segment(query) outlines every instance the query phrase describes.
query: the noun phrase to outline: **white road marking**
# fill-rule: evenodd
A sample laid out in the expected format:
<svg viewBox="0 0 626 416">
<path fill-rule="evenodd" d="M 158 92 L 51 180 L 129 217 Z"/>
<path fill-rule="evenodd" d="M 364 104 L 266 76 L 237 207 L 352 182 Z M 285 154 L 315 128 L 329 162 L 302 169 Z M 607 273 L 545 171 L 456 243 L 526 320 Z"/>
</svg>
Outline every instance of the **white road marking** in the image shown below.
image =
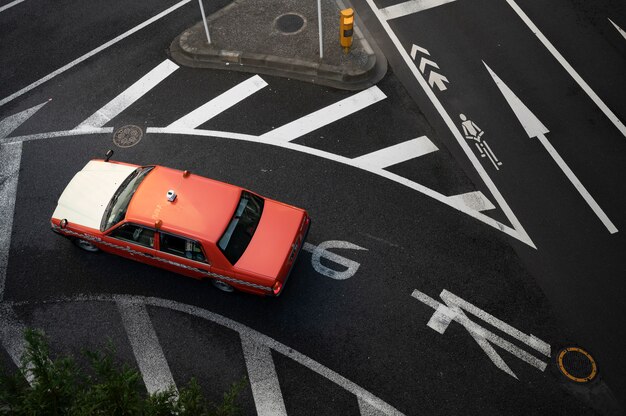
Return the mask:
<svg viewBox="0 0 626 416">
<path fill-rule="evenodd" d="M 25 326 L 18 320 L 13 309 L 10 305 L 4 303 L 0 305 L 0 341 L 14 363 L 19 368 L 21 368 L 22 363 L 21 361 L 22 357 L 26 351 L 26 345 L 24 335 Z M 28 382 L 32 385 L 33 383 L 34 377 L 31 372 L 27 372 L 26 377 Z"/>
<path fill-rule="evenodd" d="M 429 51 L 417 45 L 413 44 L 412 47 L 410 54 L 411 58 L 414 60 L 415 60 L 417 52 L 418 51 L 419 51 L 426 55 L 430 55 Z"/>
<path fill-rule="evenodd" d="M 426 10 L 432 8 L 455 1 L 456 0 L 410 0 L 405 2 L 386 7 L 387 8 L 379 9 L 381 14 L 384 19 L 389 20 L 394 19 Z"/>
<path fill-rule="evenodd" d="M 278 379 L 270 350 L 267 346 L 257 343 L 249 337 L 245 336 L 241 336 L 242 347 L 248 373 L 249 381 L 255 403 L 258 416 L 285 416 L 287 415 Z"/>
<path fill-rule="evenodd" d="M 147 311 L 146 306 L 143 302 L 130 299 L 123 297 L 117 297 L 116 302 L 119 311 L 129 340 L 148 393 L 152 394 L 164 391 L 171 387 L 176 388 L 175 383 Z"/>
<path fill-rule="evenodd" d="M 0 7 L 0 12 L 2 12 L 18 4 L 23 2 L 25 0 L 16 0 L 12 2 Z"/>
<path fill-rule="evenodd" d="M 357 165 L 377 169 L 381 169 L 425 155 L 438 150 L 438 148 L 429 140 L 427 136 L 420 137 L 404 142 L 363 155 L 353 159 L 353 162 Z"/>
<path fill-rule="evenodd" d="M 6 269 L 8 264 L 15 205 L 22 151 L 22 146 L 21 142 L 13 144 L 4 144 L 5 138 L 46 104 L 49 101 L 46 102 L 5 118 L 0 123 L 0 301 L 3 300 L 6 278 Z"/>
<path fill-rule="evenodd" d="M 259 75 L 256 75 L 233 87 L 190 113 L 186 115 L 167 126 L 167 128 L 196 128 L 226 110 L 243 100 L 254 93 L 268 85 Z"/>
<path fill-rule="evenodd" d="M 482 211 L 491 210 L 496 208 L 489 200 L 481 191 L 475 191 L 451 196 L 448 197 L 456 203 L 461 203 L 466 205 L 471 209 L 478 211 Z"/>
<path fill-rule="evenodd" d="M 404 414 L 382 400 L 351 381 L 310 358 L 283 344 L 240 323 L 223 316 L 198 307 L 160 298 L 123 295 L 82 295 L 70 298 L 59 298 L 46 301 L 46 303 L 75 302 L 100 302 L 121 301 L 141 304 L 169 309 L 210 321 L 239 333 L 242 339 L 246 338 L 251 340 L 256 344 L 265 346 L 311 370 L 356 396 L 358 400 L 367 403 L 385 415 L 394 416 L 403 416 Z M 32 304 L 28 302 L 13 302 L 13 306 Z"/>
<path fill-rule="evenodd" d="M 359 398 L 358 399 L 358 403 L 359 411 L 361 416 L 383 416 L 386 414 L 385 413 L 371 405 L 367 402 Z"/>
<path fill-rule="evenodd" d="M 540 121 L 521 101 L 499 77 L 483 62 L 494 81 L 525 130 L 529 138 L 537 137 L 557 164 L 607 229 L 612 234 L 619 232 L 616 227 L 578 179 L 544 135 L 550 132 Z"/>
<path fill-rule="evenodd" d="M 334 248 L 360 250 L 367 250 L 367 249 L 346 241 L 340 241 L 330 240 L 322 243 L 318 246 L 305 242 L 302 249 L 313 254 L 311 260 L 313 268 L 319 273 L 336 280 L 345 280 L 353 276 L 359 270 L 360 263 L 328 251 L 326 249 Z M 321 257 L 343 266 L 347 269 L 341 272 L 331 269 L 321 264 Z"/>
<path fill-rule="evenodd" d="M 189 129 L 173 129 L 148 127 L 146 132 L 156 134 L 173 134 L 223 138 L 276 146 L 323 158 L 364 170 L 410 188 L 468 215 L 517 239 L 535 248 L 532 242 L 526 234 L 522 234 L 517 230 L 477 211 L 469 208 L 468 206 L 420 184 L 398 175 L 382 169 L 368 168 L 355 164 L 353 159 L 290 142 L 280 141 L 267 141 L 260 136 L 256 136 L 238 133 L 209 130 Z"/>
<path fill-rule="evenodd" d="M 506 340 L 471 321 L 463 311 L 464 310 L 497 328 L 503 332 L 533 348 L 547 357 L 552 353 L 550 345 L 531 334 L 527 335 L 457 296 L 445 290 L 441 292 L 440 296 L 445 303 L 444 305 L 418 290 L 414 290 L 411 296 L 434 309 L 435 312 L 428 322 L 427 326 L 443 335 L 450 323 L 454 320 L 461 324 L 471 335 L 496 366 L 511 376 L 517 379 L 517 377 L 496 351 L 491 344 L 498 346 L 543 372 L 548 365 L 543 361 L 525 351 Z"/>
<path fill-rule="evenodd" d="M 626 137 L 626 127 L 619 119 L 597 95 L 592 89 L 565 59 L 542 33 L 517 4 L 514 0 L 506 0 L 507 2 L 524 22 L 543 44 L 554 57 L 587 94 L 600 109 L 609 119 L 622 134 Z"/>
<path fill-rule="evenodd" d="M 626 39 L 626 31 L 625 31 L 615 23 L 609 18 L 608 20 L 610 21 L 610 22 L 622 36 Z"/>
<path fill-rule="evenodd" d="M 503 212 L 512 225 L 513 229 L 496 221 L 496 227 L 511 236 L 521 241 L 534 248 L 536 247 L 511 209 L 469 146 L 465 141 L 458 128 L 439 100 L 431 89 L 411 58 L 403 47 L 400 41 L 380 12 L 373 0 L 366 0 L 372 10 L 385 30 L 401 56 L 425 93 L 446 124 L 449 129 L 474 167 Z M 466 207 L 463 204 L 464 209 L 458 206 L 454 207 L 466 213 L 477 211 L 465 211 Z"/>
<path fill-rule="evenodd" d="M 15 114 L 7 117 L 0 121 L 0 140 L 4 139 L 10 134 L 18 127 L 27 120 L 42 107 L 50 101 L 50 100 L 47 101 Z"/>
<path fill-rule="evenodd" d="M 75 129 L 80 130 L 98 128 L 103 126 L 127 108 L 133 103 L 145 94 L 180 67 L 168 59 L 166 59 L 112 100 L 76 127 Z"/>
<path fill-rule="evenodd" d="M 106 127 L 102 128 L 87 128 L 79 130 L 74 129 L 72 130 L 43 133 L 34 134 L 22 136 L 11 137 L 3 139 L 0 138 L 0 143 L 19 143 L 29 141 L 47 139 L 61 137 L 95 134 L 105 134 L 113 132 L 113 127 Z"/>
<path fill-rule="evenodd" d="M 378 87 L 374 86 L 366 90 L 362 91 L 347 98 L 316 111 L 280 127 L 270 131 L 260 136 L 262 138 L 267 140 L 284 141 L 291 141 L 306 134 L 365 108 L 387 97 Z"/>
<path fill-rule="evenodd" d="M 151 18 L 91 51 L 85 54 L 62 67 L 35 82 L 7 97 L 1 100 L 0 101 L 0 106 L 5 104 L 33 89 L 82 62 L 133 34 L 158 20 L 190 2 L 192 0 L 183 0 Z"/>
</svg>

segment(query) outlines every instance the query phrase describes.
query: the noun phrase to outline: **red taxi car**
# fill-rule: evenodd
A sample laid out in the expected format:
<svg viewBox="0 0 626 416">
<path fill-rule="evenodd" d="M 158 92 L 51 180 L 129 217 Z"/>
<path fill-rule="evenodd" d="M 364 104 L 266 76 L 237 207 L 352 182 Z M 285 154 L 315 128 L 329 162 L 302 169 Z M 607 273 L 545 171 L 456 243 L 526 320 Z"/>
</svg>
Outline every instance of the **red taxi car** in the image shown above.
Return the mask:
<svg viewBox="0 0 626 416">
<path fill-rule="evenodd" d="M 91 160 L 69 183 L 60 197 L 51 220 L 52 231 L 72 239 L 78 247 L 91 252 L 101 250 L 198 279 L 209 279 L 219 289 L 230 293 L 235 289 L 256 294 L 276 296 L 280 294 L 303 244 L 310 225 L 310 218 L 305 210 L 262 197 L 245 189 L 189 173 L 160 166 L 140 166 L 119 162 L 108 161 L 108 156 L 106 160 Z"/>
</svg>

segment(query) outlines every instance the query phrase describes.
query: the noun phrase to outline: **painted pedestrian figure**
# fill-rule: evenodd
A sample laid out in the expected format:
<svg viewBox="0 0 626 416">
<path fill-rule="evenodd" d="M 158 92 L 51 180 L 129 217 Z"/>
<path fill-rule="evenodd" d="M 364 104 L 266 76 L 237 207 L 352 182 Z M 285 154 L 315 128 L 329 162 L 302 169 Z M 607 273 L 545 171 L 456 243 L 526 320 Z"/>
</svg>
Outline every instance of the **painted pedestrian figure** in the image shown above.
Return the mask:
<svg viewBox="0 0 626 416">
<path fill-rule="evenodd" d="M 497 158 L 486 141 L 482 139 L 484 132 L 477 124 L 470 120 L 463 114 L 460 114 L 460 118 L 462 122 L 463 134 L 467 140 L 475 140 L 475 144 L 479 151 L 481 157 L 488 157 L 496 169 L 499 170 L 499 166 L 503 165 Z"/>
</svg>

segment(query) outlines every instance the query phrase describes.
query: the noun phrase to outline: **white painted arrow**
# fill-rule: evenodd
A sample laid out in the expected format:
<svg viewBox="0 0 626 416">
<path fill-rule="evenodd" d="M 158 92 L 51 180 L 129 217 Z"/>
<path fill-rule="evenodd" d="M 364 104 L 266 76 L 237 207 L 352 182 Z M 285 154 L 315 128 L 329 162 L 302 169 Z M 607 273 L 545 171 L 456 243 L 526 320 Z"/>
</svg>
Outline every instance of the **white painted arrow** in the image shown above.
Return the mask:
<svg viewBox="0 0 626 416">
<path fill-rule="evenodd" d="M 434 67 L 438 69 L 440 69 L 438 65 L 438 64 L 433 61 L 423 57 L 420 62 L 419 68 L 420 72 L 424 73 L 426 65 L 429 65 Z"/>
<path fill-rule="evenodd" d="M 412 47 L 410 54 L 412 59 L 415 60 L 417 51 L 419 51 L 426 55 L 430 56 L 430 54 L 428 50 L 421 47 L 415 44 L 413 44 Z"/>
<path fill-rule="evenodd" d="M 626 39 L 626 32 L 622 29 L 609 18 L 610 23 L 614 26 L 621 35 Z"/>
<path fill-rule="evenodd" d="M 42 107 L 50 101 L 49 100 L 40 104 L 10 116 L 0 121 L 0 140 L 4 139 L 10 134 L 18 127 L 27 120 L 34 114 Z"/>
<path fill-rule="evenodd" d="M 550 143 L 544 135 L 550 132 L 539 120 L 521 101 L 511 90 L 491 69 L 483 60 L 483 63 L 506 100 L 525 130 L 529 138 L 537 137 L 538 139 L 590 207 L 612 235 L 618 231 L 615 226 L 571 170 Z"/>
<path fill-rule="evenodd" d="M 447 89 L 447 88 L 444 83 L 445 82 L 449 83 L 448 79 L 444 76 L 440 74 L 433 71 L 432 70 L 429 76 L 429 83 L 431 87 L 432 88 L 433 88 L 435 84 L 436 84 L 440 91 L 443 91 Z"/>
</svg>

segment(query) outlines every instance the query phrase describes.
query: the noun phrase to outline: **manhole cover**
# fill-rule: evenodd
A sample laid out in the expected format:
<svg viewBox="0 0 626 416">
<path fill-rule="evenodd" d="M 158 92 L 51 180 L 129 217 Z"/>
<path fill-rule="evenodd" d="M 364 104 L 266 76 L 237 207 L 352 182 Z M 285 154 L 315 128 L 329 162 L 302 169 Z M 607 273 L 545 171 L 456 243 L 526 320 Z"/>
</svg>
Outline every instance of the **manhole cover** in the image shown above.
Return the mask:
<svg viewBox="0 0 626 416">
<path fill-rule="evenodd" d="M 114 133 L 113 137 L 113 141 L 115 145 L 122 148 L 126 148 L 131 147 L 137 144 L 141 139 L 143 134 L 141 128 L 137 126 L 133 125 L 128 125 L 120 128 Z"/>
<path fill-rule="evenodd" d="M 560 351 L 557 360 L 559 370 L 570 380 L 580 383 L 585 383 L 594 379 L 597 374 L 597 366 L 595 361 L 587 351 L 577 347 L 569 347 Z"/>
<path fill-rule="evenodd" d="M 304 17 L 300 15 L 293 13 L 288 13 L 278 17 L 275 22 L 277 30 L 286 34 L 293 34 L 298 32 L 304 27 L 305 21 Z"/>
</svg>

